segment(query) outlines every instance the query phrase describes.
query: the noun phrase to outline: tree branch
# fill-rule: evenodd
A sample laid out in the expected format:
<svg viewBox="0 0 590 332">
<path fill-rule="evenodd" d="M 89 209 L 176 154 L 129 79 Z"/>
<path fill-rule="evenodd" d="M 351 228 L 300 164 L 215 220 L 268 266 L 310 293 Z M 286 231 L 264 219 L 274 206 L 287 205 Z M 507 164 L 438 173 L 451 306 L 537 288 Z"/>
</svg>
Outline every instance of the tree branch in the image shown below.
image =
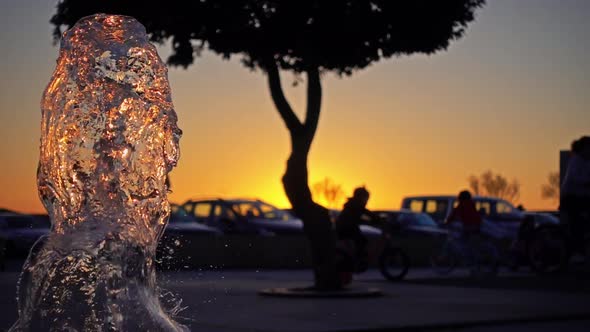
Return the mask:
<svg viewBox="0 0 590 332">
<path fill-rule="evenodd" d="M 280 115 L 289 131 L 292 133 L 296 132 L 302 128 L 302 124 L 293 111 L 284 94 L 282 89 L 280 75 L 275 62 L 271 61 L 266 65 L 266 69 L 268 77 L 268 82 L 272 99 Z"/>
<path fill-rule="evenodd" d="M 307 103 L 306 116 L 304 126 L 308 136 L 309 141 L 313 140 L 318 125 L 321 107 L 322 91 L 320 76 L 318 67 L 314 66 L 306 70 L 308 79 L 307 90 Z"/>
</svg>

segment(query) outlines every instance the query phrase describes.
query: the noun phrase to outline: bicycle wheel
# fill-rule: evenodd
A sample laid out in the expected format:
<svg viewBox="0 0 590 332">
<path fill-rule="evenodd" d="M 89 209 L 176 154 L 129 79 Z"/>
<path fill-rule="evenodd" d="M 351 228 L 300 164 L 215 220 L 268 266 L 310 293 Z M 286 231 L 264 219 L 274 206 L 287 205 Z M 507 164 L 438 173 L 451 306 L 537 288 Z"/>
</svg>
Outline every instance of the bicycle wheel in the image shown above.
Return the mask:
<svg viewBox="0 0 590 332">
<path fill-rule="evenodd" d="M 456 266 L 458 262 L 458 259 L 456 255 L 450 248 L 448 244 L 444 244 L 439 250 L 437 250 L 431 255 L 430 260 L 431 265 L 436 272 L 442 275 L 445 274 L 449 274 Z"/>
<path fill-rule="evenodd" d="M 492 242 L 485 241 L 476 246 L 475 251 L 475 264 L 473 272 L 477 275 L 482 276 L 491 276 L 496 275 L 498 271 L 499 261 L 499 256 L 498 251 L 496 247 Z"/>
<path fill-rule="evenodd" d="M 386 248 L 380 256 L 379 259 L 379 264 L 380 270 L 383 276 L 387 279 L 391 281 L 395 281 L 403 279 L 407 273 L 409 269 L 410 262 L 408 257 L 404 251 L 400 248 Z"/>
<path fill-rule="evenodd" d="M 562 271 L 566 268 L 568 261 L 568 253 L 567 240 L 563 231 L 554 227 L 540 227 L 532 235 L 527 247 L 527 254 L 531 268 L 538 274 L 553 274 Z"/>
</svg>

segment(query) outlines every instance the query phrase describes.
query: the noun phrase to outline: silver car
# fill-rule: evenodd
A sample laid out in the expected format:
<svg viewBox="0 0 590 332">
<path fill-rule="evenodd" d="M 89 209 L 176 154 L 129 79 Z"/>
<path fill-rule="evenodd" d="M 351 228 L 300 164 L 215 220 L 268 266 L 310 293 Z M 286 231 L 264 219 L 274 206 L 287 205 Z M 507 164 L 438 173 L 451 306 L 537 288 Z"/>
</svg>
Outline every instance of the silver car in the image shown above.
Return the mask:
<svg viewBox="0 0 590 332">
<path fill-rule="evenodd" d="M 303 233 L 303 224 L 301 220 L 295 217 L 287 211 L 279 209 L 263 201 L 254 199 L 220 199 L 190 200 L 184 203 L 182 207 L 190 217 L 194 218 L 198 222 L 226 233 L 253 234 L 268 236 L 273 236 L 279 234 L 299 234 Z"/>
<path fill-rule="evenodd" d="M 494 238 L 505 238 L 512 239 L 516 238 L 521 223 L 525 218 L 525 214 L 510 203 L 500 198 L 480 196 L 474 196 L 473 200 L 483 220 L 482 231 Z M 402 208 L 417 212 L 422 212 L 431 216 L 437 223 L 441 224 L 450 213 L 456 204 L 457 197 L 453 195 L 435 195 L 431 196 L 415 196 L 405 197 L 402 201 Z"/>
</svg>

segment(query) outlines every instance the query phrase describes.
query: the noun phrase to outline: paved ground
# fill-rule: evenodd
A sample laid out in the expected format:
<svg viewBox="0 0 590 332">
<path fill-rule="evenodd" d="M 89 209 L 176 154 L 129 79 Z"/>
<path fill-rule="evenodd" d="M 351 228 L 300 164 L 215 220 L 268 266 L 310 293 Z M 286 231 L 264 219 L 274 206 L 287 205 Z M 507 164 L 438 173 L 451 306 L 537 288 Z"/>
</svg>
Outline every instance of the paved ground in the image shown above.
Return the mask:
<svg viewBox="0 0 590 332">
<path fill-rule="evenodd" d="M 516 331 L 562 331 L 585 332 L 590 331 L 590 283 L 573 275 L 556 278 L 539 278 L 526 273 L 502 273 L 499 277 L 489 280 L 475 280 L 468 277 L 465 271 L 459 271 L 443 279 L 427 269 L 411 270 L 406 281 L 399 283 L 391 283 L 384 280 L 377 271 L 370 271 L 356 277 L 355 284 L 359 287 L 380 287 L 385 295 L 379 298 L 329 299 L 273 298 L 257 296 L 257 290 L 270 287 L 290 287 L 307 286 L 311 284 L 311 273 L 306 270 L 241 270 L 166 272 L 160 274 L 161 286 L 182 298 L 185 309 L 177 318 L 195 331 L 227 332 L 240 331 L 461 331 L 469 332 Z M 16 318 L 14 294 L 18 273 L 18 263 L 13 263 L 12 272 L 0 273 L 0 331 L 8 327 Z"/>
</svg>

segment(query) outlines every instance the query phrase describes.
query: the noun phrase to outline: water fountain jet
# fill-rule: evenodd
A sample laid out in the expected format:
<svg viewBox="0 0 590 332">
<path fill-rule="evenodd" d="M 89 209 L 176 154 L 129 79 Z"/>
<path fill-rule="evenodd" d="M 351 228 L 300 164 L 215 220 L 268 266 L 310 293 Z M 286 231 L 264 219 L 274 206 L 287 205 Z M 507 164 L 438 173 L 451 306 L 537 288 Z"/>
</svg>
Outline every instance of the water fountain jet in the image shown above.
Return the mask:
<svg viewBox="0 0 590 332">
<path fill-rule="evenodd" d="M 18 320 L 10 331 L 185 331 L 185 327 L 175 322 L 160 304 L 155 271 L 155 254 L 157 243 L 166 225 L 170 209 L 167 197 L 166 175 L 175 166 L 179 156 L 179 139 L 181 134 L 172 102 L 166 67 L 149 41 L 144 27 L 132 17 L 99 14 L 83 18 L 63 34 L 57 66 L 43 95 L 40 154 L 37 180 L 40 197 L 52 221 L 51 234 L 34 246 L 23 268 L 18 290 Z"/>
</svg>

